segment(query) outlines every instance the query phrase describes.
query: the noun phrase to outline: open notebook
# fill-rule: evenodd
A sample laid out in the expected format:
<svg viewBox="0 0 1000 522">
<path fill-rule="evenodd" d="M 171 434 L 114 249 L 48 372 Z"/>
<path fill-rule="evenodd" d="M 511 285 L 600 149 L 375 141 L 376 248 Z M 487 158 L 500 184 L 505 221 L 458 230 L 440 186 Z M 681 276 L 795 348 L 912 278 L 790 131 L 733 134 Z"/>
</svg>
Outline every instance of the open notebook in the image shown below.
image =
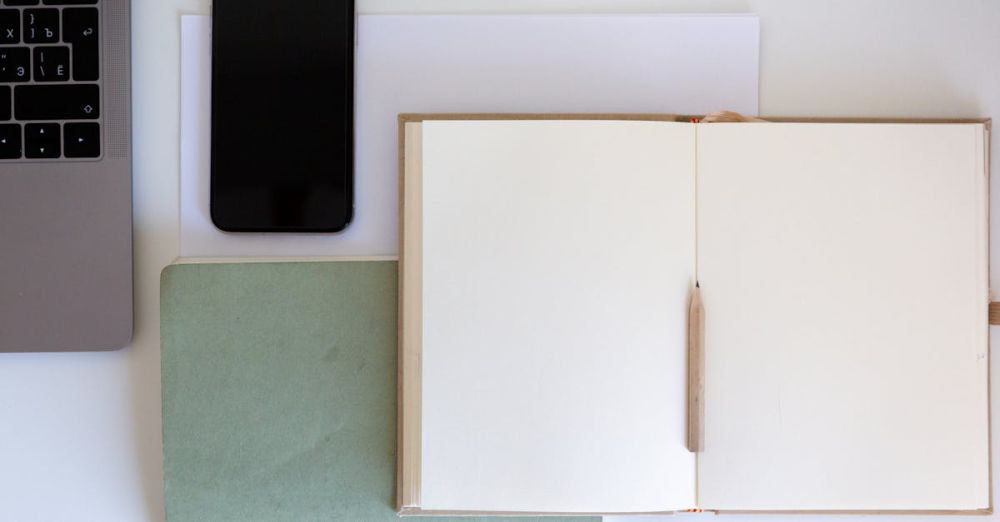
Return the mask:
<svg viewBox="0 0 1000 522">
<path fill-rule="evenodd" d="M 645 513 L 697 509 L 726 511 L 987 512 L 991 510 L 988 377 L 988 122 L 810 122 L 693 124 L 667 116 L 403 116 L 401 120 L 402 216 L 400 442 L 398 498 L 400 513 Z M 696 454 L 687 449 L 687 306 L 697 279 L 705 309 L 703 447 Z"/>
</svg>

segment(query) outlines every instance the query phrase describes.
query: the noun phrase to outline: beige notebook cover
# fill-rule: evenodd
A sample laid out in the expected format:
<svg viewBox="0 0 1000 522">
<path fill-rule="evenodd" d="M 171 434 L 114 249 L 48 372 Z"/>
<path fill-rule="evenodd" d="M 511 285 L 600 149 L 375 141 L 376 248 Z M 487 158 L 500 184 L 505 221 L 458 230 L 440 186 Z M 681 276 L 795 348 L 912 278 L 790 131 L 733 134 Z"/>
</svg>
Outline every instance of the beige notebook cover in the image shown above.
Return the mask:
<svg viewBox="0 0 1000 522">
<path fill-rule="evenodd" d="M 992 511 L 989 429 L 988 319 L 988 120 L 789 120 L 774 123 L 694 124 L 689 118 L 666 115 L 404 115 L 400 117 L 401 228 L 398 506 L 401 514 L 544 514 L 663 513 L 679 511 L 869 513 L 988 513 Z M 699 280 L 705 315 L 702 352 L 688 353 L 688 302 Z M 689 404 L 702 404 L 700 448 L 689 452 Z M 702 364 L 702 383 L 689 378 L 691 361 Z"/>
</svg>

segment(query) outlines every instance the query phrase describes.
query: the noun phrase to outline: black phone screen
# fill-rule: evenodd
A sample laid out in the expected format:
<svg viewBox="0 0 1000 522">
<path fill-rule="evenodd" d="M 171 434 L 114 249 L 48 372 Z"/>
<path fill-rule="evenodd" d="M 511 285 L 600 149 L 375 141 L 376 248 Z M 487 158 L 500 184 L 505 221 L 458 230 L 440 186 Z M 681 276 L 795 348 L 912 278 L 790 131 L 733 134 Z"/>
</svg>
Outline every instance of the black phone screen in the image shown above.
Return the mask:
<svg viewBox="0 0 1000 522">
<path fill-rule="evenodd" d="M 233 232 L 336 232 L 345 228 L 353 216 L 355 2 L 351 0 L 214 0 L 212 30 L 212 92 L 211 217 L 217 228 Z"/>
</svg>

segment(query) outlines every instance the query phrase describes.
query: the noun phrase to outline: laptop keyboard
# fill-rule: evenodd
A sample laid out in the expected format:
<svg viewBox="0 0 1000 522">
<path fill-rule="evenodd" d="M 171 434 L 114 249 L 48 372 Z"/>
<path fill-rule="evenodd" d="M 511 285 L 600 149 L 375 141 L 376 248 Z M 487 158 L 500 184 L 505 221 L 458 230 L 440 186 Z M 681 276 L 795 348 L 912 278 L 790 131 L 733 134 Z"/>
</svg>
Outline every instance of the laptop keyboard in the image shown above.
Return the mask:
<svg viewBox="0 0 1000 522">
<path fill-rule="evenodd" d="M 99 0 L 0 0 L 0 160 L 71 160 L 100 158 L 101 154 L 100 23 Z"/>
</svg>

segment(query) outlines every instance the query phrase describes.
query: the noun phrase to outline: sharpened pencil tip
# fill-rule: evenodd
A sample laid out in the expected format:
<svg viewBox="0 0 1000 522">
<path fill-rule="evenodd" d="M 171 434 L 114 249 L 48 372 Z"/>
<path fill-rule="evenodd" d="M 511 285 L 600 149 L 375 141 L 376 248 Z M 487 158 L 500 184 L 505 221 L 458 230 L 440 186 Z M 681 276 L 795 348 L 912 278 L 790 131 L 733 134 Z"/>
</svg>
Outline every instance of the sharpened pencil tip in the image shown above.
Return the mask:
<svg viewBox="0 0 1000 522">
<path fill-rule="evenodd" d="M 700 281 L 696 281 L 696 288 L 700 288 Z"/>
</svg>

